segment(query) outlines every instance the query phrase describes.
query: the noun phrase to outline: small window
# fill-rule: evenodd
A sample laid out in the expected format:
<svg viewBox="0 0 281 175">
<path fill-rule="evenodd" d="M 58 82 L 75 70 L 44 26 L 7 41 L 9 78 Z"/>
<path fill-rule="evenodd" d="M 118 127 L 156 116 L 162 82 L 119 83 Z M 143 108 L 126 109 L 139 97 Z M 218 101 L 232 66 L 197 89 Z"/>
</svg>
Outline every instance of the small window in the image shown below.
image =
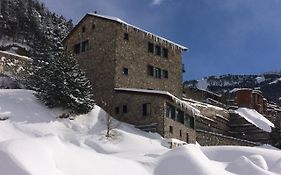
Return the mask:
<svg viewBox="0 0 281 175">
<path fill-rule="evenodd" d="M 169 132 L 173 134 L 173 126 L 169 126 Z"/>
<path fill-rule="evenodd" d="M 83 34 L 86 30 L 86 27 L 82 27 L 82 32 Z"/>
<path fill-rule="evenodd" d="M 123 113 L 127 113 L 128 112 L 127 105 L 123 105 L 122 109 Z"/>
<path fill-rule="evenodd" d="M 189 143 L 189 135 L 190 134 L 186 133 L 186 143 Z"/>
<path fill-rule="evenodd" d="M 150 53 L 154 53 L 154 44 L 150 42 L 148 42 L 148 52 Z"/>
<path fill-rule="evenodd" d="M 92 25 L 92 29 L 95 29 L 96 26 L 94 22 Z"/>
<path fill-rule="evenodd" d="M 168 58 L 168 49 L 167 48 L 163 48 L 163 56 L 164 58 Z"/>
<path fill-rule="evenodd" d="M 83 42 L 82 43 L 82 52 L 84 52 L 88 50 L 89 50 L 89 41 L 87 40 Z"/>
<path fill-rule="evenodd" d="M 182 137 L 182 130 L 180 130 L 180 137 Z"/>
<path fill-rule="evenodd" d="M 175 120 L 176 112 L 176 110 L 174 106 L 167 104 L 166 107 L 167 105 L 166 110 L 166 116 L 167 118 L 171 118 L 171 119 Z"/>
<path fill-rule="evenodd" d="M 119 107 L 115 107 L 115 114 L 119 114 L 120 110 Z"/>
<path fill-rule="evenodd" d="M 156 55 L 162 56 L 161 55 L 161 47 L 158 45 L 155 46 L 155 51 Z"/>
<path fill-rule="evenodd" d="M 143 105 L 143 116 L 150 116 L 151 112 L 151 104 L 150 103 L 146 103 L 144 104 Z"/>
<path fill-rule="evenodd" d="M 154 67 L 150 65 L 148 65 L 148 75 L 153 76 L 154 74 Z"/>
<path fill-rule="evenodd" d="M 74 46 L 74 52 L 75 54 L 79 54 L 80 52 L 80 43 L 76 44 Z"/>
<path fill-rule="evenodd" d="M 162 70 L 162 74 L 164 78 L 168 78 L 168 71 L 166 70 Z"/>
<path fill-rule="evenodd" d="M 159 68 L 154 68 L 154 75 L 155 77 L 160 79 L 161 77 L 161 69 Z"/>
<path fill-rule="evenodd" d="M 123 68 L 123 73 L 124 75 L 128 75 L 128 68 Z"/>
<path fill-rule="evenodd" d="M 128 33 L 124 33 L 124 40 L 129 40 L 129 34 Z"/>
</svg>

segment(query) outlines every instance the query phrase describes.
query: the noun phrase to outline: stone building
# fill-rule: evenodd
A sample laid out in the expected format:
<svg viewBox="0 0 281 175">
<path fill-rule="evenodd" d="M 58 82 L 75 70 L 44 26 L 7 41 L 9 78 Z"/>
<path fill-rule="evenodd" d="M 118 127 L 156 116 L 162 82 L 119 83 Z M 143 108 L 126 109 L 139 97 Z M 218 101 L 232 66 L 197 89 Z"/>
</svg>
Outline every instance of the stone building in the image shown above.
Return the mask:
<svg viewBox="0 0 281 175">
<path fill-rule="evenodd" d="M 76 57 L 82 69 L 84 69 L 93 86 L 96 103 L 103 108 L 113 116 L 120 120 L 133 124 L 145 130 L 152 130 L 156 131 L 165 137 L 171 137 L 193 143 L 195 142 L 194 115 L 197 111 L 182 100 L 182 76 L 183 68 L 181 55 L 187 48 L 161 37 L 129 24 L 117 18 L 88 13 L 82 20 L 81 20 L 64 40 L 64 44 L 66 51 L 73 53 Z"/>
</svg>

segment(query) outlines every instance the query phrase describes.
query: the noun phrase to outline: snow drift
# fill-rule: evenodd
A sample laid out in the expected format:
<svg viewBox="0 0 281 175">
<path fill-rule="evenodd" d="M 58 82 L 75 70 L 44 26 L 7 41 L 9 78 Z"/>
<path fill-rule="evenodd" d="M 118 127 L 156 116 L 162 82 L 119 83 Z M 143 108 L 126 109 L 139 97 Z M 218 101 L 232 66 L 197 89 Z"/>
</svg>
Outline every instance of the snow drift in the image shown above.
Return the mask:
<svg viewBox="0 0 281 175">
<path fill-rule="evenodd" d="M 157 134 L 143 132 L 135 128 L 131 125 L 115 121 L 115 128 L 111 138 L 105 138 L 106 126 L 106 112 L 97 106 L 87 115 L 77 116 L 75 120 L 61 119 L 55 118 L 63 112 L 59 109 L 51 110 L 40 104 L 33 95 L 33 91 L 21 90 L 0 90 L 0 115 L 10 118 L 0 122 L 0 166 L 1 174 L 10 175 L 84 175 L 92 174 L 105 175 L 117 174 L 124 175 L 128 174 L 145 175 L 169 175 L 173 174 L 178 175 L 189 174 L 196 175 L 239 174 L 243 175 L 250 174 L 267 174 L 276 175 L 281 173 L 281 155 L 280 151 L 271 147 L 241 147 L 233 146 L 201 147 L 197 145 L 186 145 L 170 151 L 166 146 L 166 141 Z"/>
</svg>

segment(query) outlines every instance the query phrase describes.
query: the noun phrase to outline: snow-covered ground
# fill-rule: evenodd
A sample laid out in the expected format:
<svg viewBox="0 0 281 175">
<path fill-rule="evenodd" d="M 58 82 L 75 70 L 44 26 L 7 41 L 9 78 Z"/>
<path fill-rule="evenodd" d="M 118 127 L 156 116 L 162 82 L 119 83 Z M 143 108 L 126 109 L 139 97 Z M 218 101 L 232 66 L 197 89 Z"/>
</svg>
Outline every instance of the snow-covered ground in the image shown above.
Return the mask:
<svg viewBox="0 0 281 175">
<path fill-rule="evenodd" d="M 233 146 L 201 147 L 197 145 L 186 145 L 173 150 L 168 149 L 166 141 L 157 134 L 146 133 L 134 128 L 133 126 L 115 121 L 114 125 L 116 126 L 112 133 L 113 137 L 109 139 L 105 137 L 106 119 L 106 114 L 102 109 L 97 106 L 87 115 L 77 116 L 75 120 L 61 119 L 55 118 L 63 112 L 59 109 L 51 110 L 40 104 L 33 95 L 33 91 L 21 90 L 0 90 L 0 118 L 10 117 L 4 121 L 0 121 L 0 174 L 11 175 L 89 175 L 95 174 L 100 175 L 114 175 L 118 174 L 123 175 L 172 175 L 184 175 L 188 174 L 195 175 L 213 175 L 235 174 L 248 175 L 252 174 L 259 175 L 263 174 L 274 175 L 281 174 L 281 151 L 269 146 L 263 147 L 238 147 Z"/>
</svg>

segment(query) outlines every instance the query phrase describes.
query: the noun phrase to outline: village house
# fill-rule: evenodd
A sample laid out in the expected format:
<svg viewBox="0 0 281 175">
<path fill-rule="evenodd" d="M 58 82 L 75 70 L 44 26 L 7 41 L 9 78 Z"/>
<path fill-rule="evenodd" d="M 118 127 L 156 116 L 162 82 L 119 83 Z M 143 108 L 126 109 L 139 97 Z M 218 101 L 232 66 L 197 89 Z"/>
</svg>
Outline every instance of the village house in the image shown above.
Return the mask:
<svg viewBox="0 0 281 175">
<path fill-rule="evenodd" d="M 263 96 L 261 91 L 248 88 L 238 88 L 234 89 L 227 95 L 221 95 L 205 90 L 187 87 L 185 87 L 183 100 L 195 107 L 201 112 L 196 115 L 196 140 L 202 145 L 245 145 L 250 146 L 262 144 L 272 144 L 272 133 L 270 133 L 270 129 L 266 130 L 257 125 L 260 121 L 257 123 L 251 123 L 247 117 L 251 117 L 251 113 L 255 113 L 261 120 L 271 122 L 270 127 L 274 126 L 280 126 L 281 111 L 279 106 L 271 102 L 268 102 Z M 243 115 L 236 110 L 240 108 L 246 108 Z"/>
<path fill-rule="evenodd" d="M 182 100 L 182 76 L 183 70 L 181 53 L 188 50 L 183 46 L 151 33 L 125 22 L 118 18 L 89 13 L 84 16 L 81 20 L 64 40 L 64 46 L 67 52 L 73 53 L 76 57 L 82 69 L 84 69 L 93 86 L 96 103 L 116 118 L 122 121 L 130 123 L 141 129 L 151 131 L 156 131 L 166 138 L 176 138 L 191 143 L 195 143 L 196 135 L 194 114 L 199 111 L 192 107 Z"/>
</svg>

